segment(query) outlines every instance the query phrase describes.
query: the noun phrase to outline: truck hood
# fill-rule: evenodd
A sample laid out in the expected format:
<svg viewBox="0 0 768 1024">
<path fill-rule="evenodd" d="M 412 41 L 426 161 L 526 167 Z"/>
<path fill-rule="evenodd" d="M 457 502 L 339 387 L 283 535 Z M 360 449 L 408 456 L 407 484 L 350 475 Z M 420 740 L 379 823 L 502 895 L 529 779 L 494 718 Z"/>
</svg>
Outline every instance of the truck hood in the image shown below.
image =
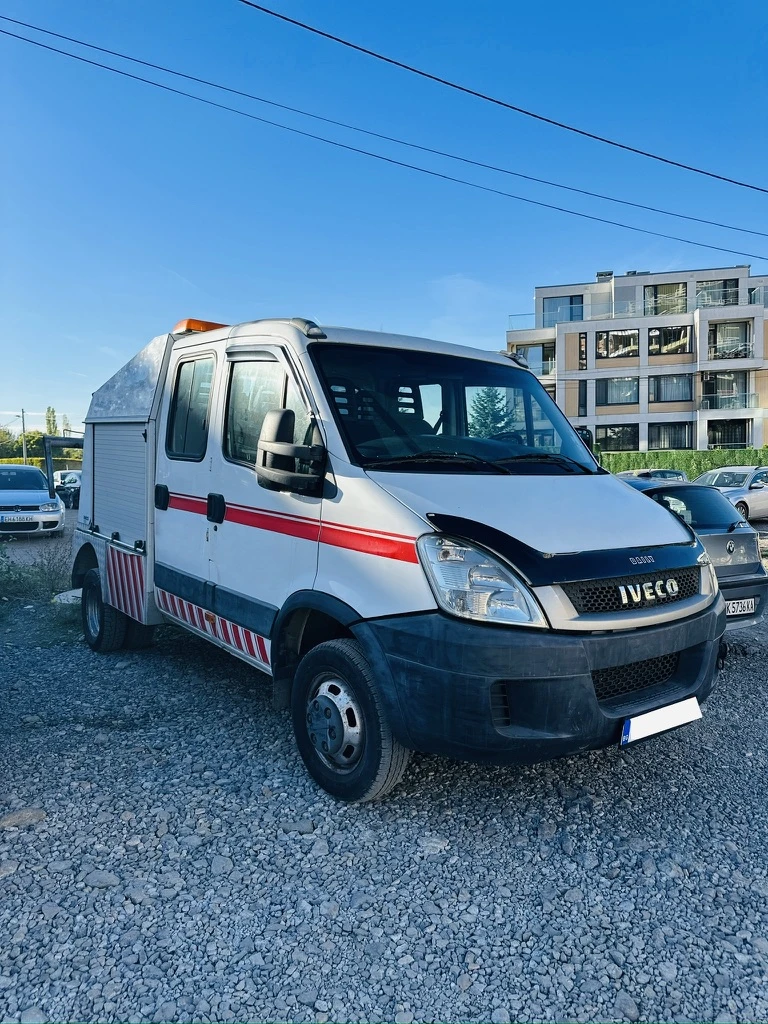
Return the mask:
<svg viewBox="0 0 768 1024">
<path fill-rule="evenodd" d="M 543 553 L 551 554 L 648 547 L 691 543 L 691 536 L 677 517 L 639 491 L 608 474 L 568 476 L 386 473 L 369 471 L 369 476 L 382 488 L 423 519 L 430 513 L 469 519 L 500 531 Z"/>
</svg>

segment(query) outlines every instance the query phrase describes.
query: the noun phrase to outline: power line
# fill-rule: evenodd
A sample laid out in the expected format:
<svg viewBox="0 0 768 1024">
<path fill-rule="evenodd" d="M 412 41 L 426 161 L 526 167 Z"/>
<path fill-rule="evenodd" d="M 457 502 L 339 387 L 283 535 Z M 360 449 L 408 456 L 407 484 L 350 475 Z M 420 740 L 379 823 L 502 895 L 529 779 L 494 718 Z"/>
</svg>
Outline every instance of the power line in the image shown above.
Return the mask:
<svg viewBox="0 0 768 1024">
<path fill-rule="evenodd" d="M 171 75 L 186 80 L 338 127 L 409 148 L 484 169 L 593 198 L 667 216 L 733 231 L 767 237 L 768 233 L 667 210 L 619 198 L 556 182 L 405 140 L 311 112 L 141 59 L 7 16 L 0 15 L 0 19 L 58 39 Z"/>
<path fill-rule="evenodd" d="M 37 47 L 151 86 L 173 94 L 188 98 L 216 109 L 224 110 L 263 124 L 278 128 L 284 131 L 389 164 L 411 170 L 442 180 L 537 207 L 643 234 L 675 241 L 706 249 L 759 260 L 768 260 L 766 256 L 701 242 L 577 211 L 514 194 L 413 164 L 314 134 L 172 87 L 90 59 L 0 28 L 0 34 L 28 43 Z"/>
<path fill-rule="evenodd" d="M 292 18 L 249 0 L 238 0 L 244 5 L 376 59 L 439 84 L 570 132 L 619 149 L 731 184 L 768 194 L 768 188 L 745 182 L 690 165 L 622 143 L 553 119 L 412 66 Z"/>
</svg>

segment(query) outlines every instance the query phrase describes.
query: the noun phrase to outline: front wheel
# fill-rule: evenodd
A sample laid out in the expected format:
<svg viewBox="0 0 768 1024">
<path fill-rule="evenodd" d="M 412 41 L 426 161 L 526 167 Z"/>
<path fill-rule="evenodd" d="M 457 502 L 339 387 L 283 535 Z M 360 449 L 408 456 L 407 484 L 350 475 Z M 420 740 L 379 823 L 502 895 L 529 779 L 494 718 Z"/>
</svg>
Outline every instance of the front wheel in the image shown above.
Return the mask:
<svg viewBox="0 0 768 1024">
<path fill-rule="evenodd" d="M 334 797 L 350 802 L 364 802 L 385 795 L 401 780 L 411 753 L 393 737 L 371 668 L 358 642 L 351 639 L 336 639 L 321 644 L 309 651 L 298 665 L 291 697 L 293 726 L 298 748 L 307 769 L 315 781 Z"/>
<path fill-rule="evenodd" d="M 748 512 L 749 514 L 748 506 L 743 502 L 738 502 L 735 507 L 740 516 L 745 520 L 748 520 Z"/>
<path fill-rule="evenodd" d="M 127 625 L 127 617 L 117 609 L 105 604 L 102 599 L 100 574 L 98 568 L 92 568 L 86 574 L 83 582 L 81 598 L 82 626 L 86 641 L 93 650 L 102 653 L 114 651 L 123 647 Z"/>
</svg>

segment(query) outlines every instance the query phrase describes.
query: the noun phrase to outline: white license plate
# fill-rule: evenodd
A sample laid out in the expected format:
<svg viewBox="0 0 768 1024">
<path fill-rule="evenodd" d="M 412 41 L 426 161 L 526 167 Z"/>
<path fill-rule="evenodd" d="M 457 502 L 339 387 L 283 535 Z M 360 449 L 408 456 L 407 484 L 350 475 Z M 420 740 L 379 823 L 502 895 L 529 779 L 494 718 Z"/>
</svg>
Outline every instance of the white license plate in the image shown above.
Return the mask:
<svg viewBox="0 0 768 1024">
<path fill-rule="evenodd" d="M 623 726 L 620 743 L 621 747 L 652 735 L 666 731 L 702 718 L 699 702 L 694 696 L 679 702 L 659 709 L 626 719 Z"/>
<path fill-rule="evenodd" d="M 739 600 L 726 601 L 726 616 L 736 616 L 748 614 L 753 614 L 755 611 L 755 598 L 751 598 Z"/>
<path fill-rule="evenodd" d="M 34 522 L 34 517 L 30 515 L 2 515 L 0 518 L 0 523 L 4 524 L 9 523 L 21 523 Z"/>
</svg>

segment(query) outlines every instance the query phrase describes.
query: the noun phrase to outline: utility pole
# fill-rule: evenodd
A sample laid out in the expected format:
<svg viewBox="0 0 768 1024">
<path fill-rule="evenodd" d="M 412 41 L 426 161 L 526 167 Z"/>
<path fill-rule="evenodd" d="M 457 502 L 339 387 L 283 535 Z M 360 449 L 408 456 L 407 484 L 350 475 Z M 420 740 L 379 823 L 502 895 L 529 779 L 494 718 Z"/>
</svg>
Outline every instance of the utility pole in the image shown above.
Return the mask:
<svg viewBox="0 0 768 1024">
<path fill-rule="evenodd" d="M 22 430 L 22 439 L 23 457 L 23 461 L 24 465 L 27 465 L 27 446 L 26 442 L 25 419 L 25 413 L 24 409 L 21 410 Z"/>
</svg>

